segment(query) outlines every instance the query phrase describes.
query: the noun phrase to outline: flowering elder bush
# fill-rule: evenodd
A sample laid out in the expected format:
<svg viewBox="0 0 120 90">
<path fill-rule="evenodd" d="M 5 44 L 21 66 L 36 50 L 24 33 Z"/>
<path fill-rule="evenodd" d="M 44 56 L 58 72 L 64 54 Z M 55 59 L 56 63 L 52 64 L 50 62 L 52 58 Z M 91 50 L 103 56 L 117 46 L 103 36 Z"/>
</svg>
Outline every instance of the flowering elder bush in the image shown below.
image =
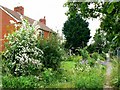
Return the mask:
<svg viewBox="0 0 120 90">
<path fill-rule="evenodd" d="M 37 38 L 35 34 L 35 30 L 33 26 L 32 28 L 26 20 L 23 20 L 22 25 L 20 29 L 16 31 L 11 34 L 8 34 L 6 37 L 6 38 L 8 41 L 7 43 L 6 41 L 5 47 L 6 45 L 6 49 L 4 53 L 4 57 L 7 63 L 7 67 L 8 67 L 11 74 L 19 76 L 24 75 L 35 74 L 39 74 L 41 70 L 42 66 L 41 60 L 43 57 L 43 51 L 39 48 L 36 47 L 38 39 L 37 41 Z"/>
</svg>

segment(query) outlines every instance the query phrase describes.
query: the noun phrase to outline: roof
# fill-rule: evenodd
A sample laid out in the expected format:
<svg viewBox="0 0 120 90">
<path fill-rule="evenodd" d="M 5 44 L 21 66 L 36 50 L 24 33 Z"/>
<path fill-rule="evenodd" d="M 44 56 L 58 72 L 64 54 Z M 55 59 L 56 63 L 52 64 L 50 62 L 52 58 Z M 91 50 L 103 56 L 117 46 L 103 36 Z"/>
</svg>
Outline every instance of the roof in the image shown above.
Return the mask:
<svg viewBox="0 0 120 90">
<path fill-rule="evenodd" d="M 7 8 L 0 5 L 1 8 L 2 6 L 2 10 L 3 9 L 8 13 L 11 15 L 13 15 L 11 16 L 15 18 L 17 22 L 21 22 L 21 18 L 20 18 L 21 16 L 22 15 L 18 13 L 13 10 Z M 54 32 L 53 30 L 48 27 L 44 24 L 40 22 L 39 21 L 40 28 L 45 31 Z M 37 21 L 29 17 L 23 15 L 24 18 L 28 20 L 28 21 L 31 25 L 35 22 L 33 21 Z"/>
</svg>

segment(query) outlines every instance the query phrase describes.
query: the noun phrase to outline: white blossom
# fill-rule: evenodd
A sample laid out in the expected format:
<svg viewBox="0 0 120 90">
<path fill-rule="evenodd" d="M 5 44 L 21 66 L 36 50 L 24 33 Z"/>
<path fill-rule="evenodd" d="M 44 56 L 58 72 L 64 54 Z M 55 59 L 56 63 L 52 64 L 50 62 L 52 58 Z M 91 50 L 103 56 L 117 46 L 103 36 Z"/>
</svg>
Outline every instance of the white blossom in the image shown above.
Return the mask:
<svg viewBox="0 0 120 90">
<path fill-rule="evenodd" d="M 12 20 L 10 20 L 10 24 L 16 24 L 16 22 Z"/>
</svg>

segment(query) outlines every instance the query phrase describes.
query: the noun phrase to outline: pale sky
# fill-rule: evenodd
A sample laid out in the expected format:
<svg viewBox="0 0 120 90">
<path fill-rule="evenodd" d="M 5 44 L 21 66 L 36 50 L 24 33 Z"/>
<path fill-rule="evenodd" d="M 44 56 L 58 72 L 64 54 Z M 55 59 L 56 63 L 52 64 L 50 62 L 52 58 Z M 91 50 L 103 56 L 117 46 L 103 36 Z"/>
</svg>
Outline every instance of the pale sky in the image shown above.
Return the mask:
<svg viewBox="0 0 120 90">
<path fill-rule="evenodd" d="M 34 20 L 39 20 L 39 19 L 44 17 L 45 15 L 46 19 L 46 22 L 47 26 L 54 30 L 55 31 L 57 31 L 58 30 L 60 34 L 62 32 L 62 28 L 64 23 L 67 19 L 67 15 L 66 17 L 65 13 L 67 10 L 67 8 L 63 7 L 63 4 L 68 0 L 0 0 L 0 5 L 4 6 L 12 10 L 14 10 L 14 7 L 19 6 L 23 6 L 24 8 L 24 15 L 29 16 L 31 18 L 36 19 Z M 89 20 L 89 27 L 91 31 L 91 36 L 93 36 L 95 32 L 96 28 L 98 28 L 100 23 L 97 19 L 93 21 L 91 20 Z"/>
</svg>

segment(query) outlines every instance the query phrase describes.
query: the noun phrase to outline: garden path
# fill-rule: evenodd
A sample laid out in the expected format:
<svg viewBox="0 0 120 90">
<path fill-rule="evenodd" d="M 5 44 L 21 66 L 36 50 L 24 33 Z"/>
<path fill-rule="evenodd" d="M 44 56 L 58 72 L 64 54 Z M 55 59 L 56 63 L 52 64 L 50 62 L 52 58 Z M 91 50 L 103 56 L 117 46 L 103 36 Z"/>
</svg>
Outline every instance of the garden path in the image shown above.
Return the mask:
<svg viewBox="0 0 120 90">
<path fill-rule="evenodd" d="M 112 69 L 112 65 L 110 61 L 110 57 L 109 54 L 106 54 L 107 59 L 106 64 L 107 67 L 106 72 L 105 82 L 104 87 L 105 90 L 108 89 L 112 88 L 110 85 L 110 77 Z"/>
</svg>

